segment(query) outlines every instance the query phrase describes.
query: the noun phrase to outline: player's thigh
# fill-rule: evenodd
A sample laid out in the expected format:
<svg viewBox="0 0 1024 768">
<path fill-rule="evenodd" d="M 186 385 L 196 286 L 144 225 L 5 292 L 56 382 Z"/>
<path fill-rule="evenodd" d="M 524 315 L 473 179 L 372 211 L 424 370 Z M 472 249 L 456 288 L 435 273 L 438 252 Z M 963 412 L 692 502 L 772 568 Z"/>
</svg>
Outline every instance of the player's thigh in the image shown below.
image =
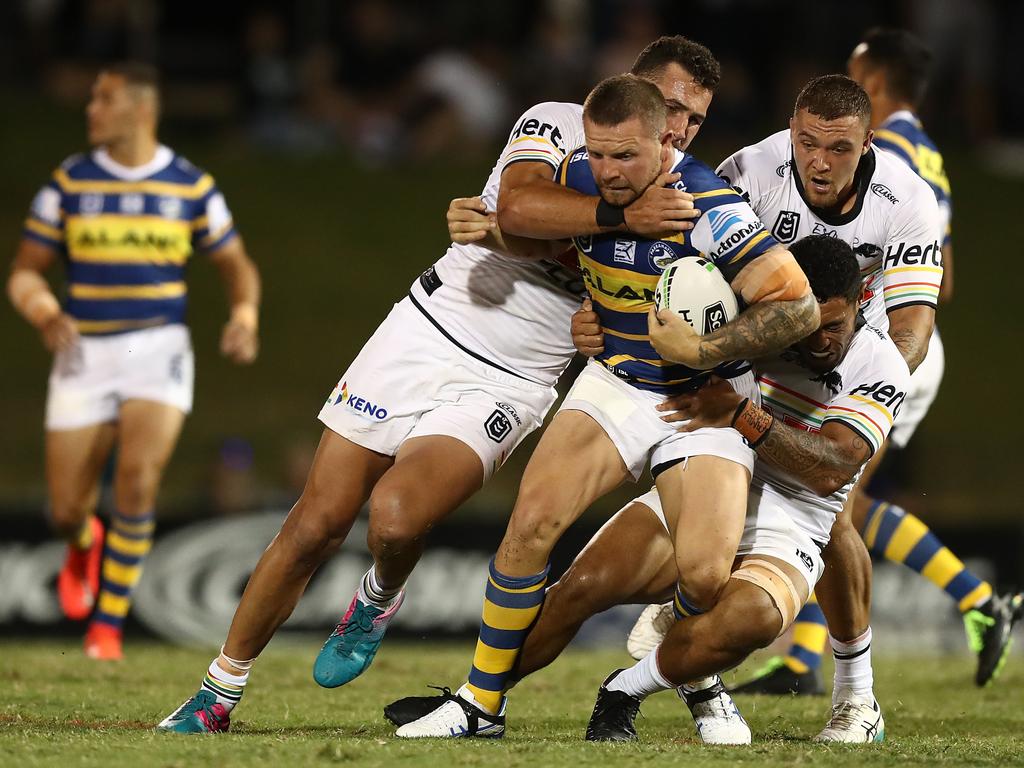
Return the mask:
<svg viewBox="0 0 1024 768">
<path fill-rule="evenodd" d="M 696 455 L 660 473 L 656 481 L 665 516 L 671 530 L 681 577 L 694 576 L 706 571 L 715 573 L 719 582 L 727 576 L 743 533 L 750 476 L 747 468 L 740 463 L 714 455 Z"/>
<path fill-rule="evenodd" d="M 344 539 L 375 485 L 394 462 L 393 457 L 370 450 L 326 428 L 323 433 L 311 466 L 302 494 L 286 519 L 280 535 L 301 550 L 321 550 L 326 546 Z"/>
<path fill-rule="evenodd" d="M 65 518 L 82 518 L 95 506 L 101 475 L 114 443 L 116 435 L 116 425 L 112 423 L 101 423 L 75 429 L 61 430 L 48 430 L 45 435 L 46 474 L 51 506 L 59 523 L 74 522 Z"/>
<path fill-rule="evenodd" d="M 178 407 L 162 402 L 138 399 L 123 402 L 120 409 L 118 432 L 120 449 L 119 466 L 131 467 L 134 463 L 160 472 L 170 459 L 182 430 L 186 414 Z"/>
<path fill-rule="evenodd" d="M 521 482 L 509 529 L 528 535 L 534 530 L 544 528 L 560 531 L 573 522 L 586 507 L 631 476 L 615 444 L 597 421 L 588 414 L 575 410 L 562 410 L 557 413 L 543 435 L 528 463 Z"/>
<path fill-rule="evenodd" d="M 484 469 L 477 452 L 464 442 L 449 435 L 430 435 L 409 439 L 402 444 L 393 464 L 377 482 L 370 496 L 370 539 L 401 540 L 422 536 L 482 487 L 484 479 Z"/>
<path fill-rule="evenodd" d="M 655 490 L 629 502 L 601 527 L 576 557 L 565 573 L 549 591 L 549 601 L 554 591 L 560 593 L 572 603 L 589 606 L 591 613 L 621 604 L 660 602 L 671 596 L 677 578 L 671 536 L 655 510 L 660 506 Z"/>
</svg>

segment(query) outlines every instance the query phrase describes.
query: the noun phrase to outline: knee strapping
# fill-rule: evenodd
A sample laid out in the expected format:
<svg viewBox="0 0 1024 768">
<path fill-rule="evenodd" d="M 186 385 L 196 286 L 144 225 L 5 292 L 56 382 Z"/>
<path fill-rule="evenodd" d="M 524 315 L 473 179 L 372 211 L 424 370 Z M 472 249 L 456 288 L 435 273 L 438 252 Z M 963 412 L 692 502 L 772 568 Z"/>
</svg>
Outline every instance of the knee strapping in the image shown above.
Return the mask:
<svg viewBox="0 0 1024 768">
<path fill-rule="evenodd" d="M 765 591 L 769 595 L 782 618 L 782 624 L 779 635 L 786 631 L 792 623 L 802 604 L 799 593 L 789 576 L 776 565 L 766 560 L 758 559 L 746 559 L 730 578 L 740 579 L 751 583 Z"/>
</svg>

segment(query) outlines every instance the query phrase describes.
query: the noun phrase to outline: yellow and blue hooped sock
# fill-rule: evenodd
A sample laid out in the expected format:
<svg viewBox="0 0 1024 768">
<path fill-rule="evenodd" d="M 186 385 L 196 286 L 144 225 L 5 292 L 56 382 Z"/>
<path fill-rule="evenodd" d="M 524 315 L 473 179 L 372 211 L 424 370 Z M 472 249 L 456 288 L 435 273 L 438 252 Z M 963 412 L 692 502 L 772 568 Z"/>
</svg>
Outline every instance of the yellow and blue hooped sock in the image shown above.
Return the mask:
<svg viewBox="0 0 1024 768">
<path fill-rule="evenodd" d="M 988 600 L 992 593 L 991 585 L 970 572 L 964 565 L 930 530 L 919 518 L 894 505 L 876 500 L 870 507 L 861 533 L 868 548 L 872 554 L 906 566 L 919 573 L 946 592 L 956 601 L 961 612 L 966 612 Z"/>
<path fill-rule="evenodd" d="M 687 600 L 682 591 L 681 586 L 677 583 L 673 605 L 674 614 L 677 621 L 687 617 L 691 617 L 703 614 L 705 611 L 695 606 Z"/>
<path fill-rule="evenodd" d="M 820 668 L 822 657 L 828 641 L 828 635 L 825 617 L 813 592 L 808 601 L 801 609 L 794 620 L 791 645 L 784 658 L 786 666 L 795 673 L 804 674 Z"/>
<path fill-rule="evenodd" d="M 106 538 L 99 597 L 93 620 L 120 630 L 130 609 L 132 593 L 142 573 L 143 562 L 152 545 L 155 520 L 153 512 L 143 516 L 129 517 L 116 512 L 112 516 L 110 526 Z"/>
<path fill-rule="evenodd" d="M 530 627 L 541 609 L 548 572 L 548 566 L 540 573 L 525 577 L 512 577 L 499 573 L 492 558 L 484 601 L 481 628 L 467 687 L 480 706 L 495 714 L 500 710 L 502 697 L 510 682 L 510 674 Z"/>
</svg>

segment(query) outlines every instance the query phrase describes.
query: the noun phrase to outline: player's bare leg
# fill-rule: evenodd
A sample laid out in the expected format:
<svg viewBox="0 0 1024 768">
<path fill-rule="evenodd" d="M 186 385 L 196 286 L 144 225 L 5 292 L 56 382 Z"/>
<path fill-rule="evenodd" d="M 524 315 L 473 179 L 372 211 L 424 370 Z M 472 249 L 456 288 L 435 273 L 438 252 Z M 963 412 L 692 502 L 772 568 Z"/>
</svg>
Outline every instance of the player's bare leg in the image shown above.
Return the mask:
<svg viewBox="0 0 1024 768">
<path fill-rule="evenodd" d="M 98 602 L 85 641 L 85 651 L 90 657 L 109 660 L 121 658 L 121 636 L 123 623 L 130 609 L 131 595 L 141 576 L 144 560 L 151 546 L 155 524 L 153 511 L 163 472 L 178 440 L 185 416 L 179 409 L 163 403 L 135 399 L 124 402 L 119 410 L 118 433 L 119 448 L 114 479 L 115 508 L 107 536 Z"/>
<path fill-rule="evenodd" d="M 783 597 L 769 595 L 765 588 L 739 578 L 730 578 L 712 608 L 700 615 L 684 618 L 673 625 L 658 648 L 631 668 L 612 673 L 600 688 L 597 702 L 587 730 L 587 740 L 631 740 L 637 736 L 633 722 L 643 699 L 655 692 L 683 686 L 689 681 L 714 675 L 739 663 L 755 650 L 769 645 L 782 631 L 808 593 L 807 584 L 801 573 L 784 561 L 764 555 L 738 559 L 737 571 L 749 560 L 750 567 L 764 568 L 754 563 L 765 561 L 786 575 L 793 589 Z M 784 600 L 784 607 L 778 607 L 780 599 Z M 745 735 L 749 744 L 749 729 Z"/>
<path fill-rule="evenodd" d="M 747 469 L 738 463 L 717 456 L 693 456 L 662 472 L 655 481 L 674 543 L 680 592 L 687 604 L 680 606 L 689 615 L 710 609 L 729 580 L 738 545 L 743 532 L 750 478 Z"/>
<path fill-rule="evenodd" d="M 506 685 L 529 628 L 540 611 L 547 577 L 548 556 L 564 530 L 595 500 L 631 476 L 613 442 L 594 419 L 581 411 L 566 410 L 558 412 L 540 441 L 524 473 L 516 503 L 505 534 L 492 563 L 484 602 L 482 627 L 468 683 L 433 712 L 400 728 L 395 735 L 410 738 L 455 735 L 460 723 L 464 733 L 480 736 L 500 736 L 504 731 L 502 710 Z M 467 726 L 471 709 L 476 727 Z"/>
<path fill-rule="evenodd" d="M 60 605 L 66 616 L 74 620 L 84 620 L 91 613 L 99 592 L 101 559 L 103 546 L 103 526 L 94 514 L 99 495 L 100 478 L 116 437 L 116 424 L 104 423 L 71 430 L 48 430 L 45 437 L 46 471 L 49 494 L 51 525 L 60 537 L 68 543 L 67 555 L 57 581 Z"/>
<path fill-rule="evenodd" d="M 448 436 L 436 435 L 413 438 L 402 444 L 392 467 L 383 474 L 370 495 L 370 518 L 368 542 L 375 563 L 364 576 L 342 619 L 319 653 L 314 666 L 314 679 L 323 687 L 335 687 L 346 684 L 366 670 L 372 662 L 388 626 L 403 602 L 405 583 L 420 557 L 429 531 L 480 488 L 484 478 L 483 466 L 477 453 L 463 442 Z"/>
</svg>

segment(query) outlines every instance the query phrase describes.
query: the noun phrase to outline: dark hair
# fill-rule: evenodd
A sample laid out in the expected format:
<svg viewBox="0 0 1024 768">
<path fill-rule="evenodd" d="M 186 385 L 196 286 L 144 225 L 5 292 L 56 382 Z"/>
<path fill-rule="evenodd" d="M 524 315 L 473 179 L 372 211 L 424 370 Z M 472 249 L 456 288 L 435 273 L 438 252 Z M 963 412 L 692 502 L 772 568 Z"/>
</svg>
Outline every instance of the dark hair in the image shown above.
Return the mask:
<svg viewBox="0 0 1024 768">
<path fill-rule="evenodd" d="M 866 46 L 862 53 L 870 66 L 882 69 L 886 77 L 886 88 L 891 96 L 909 102 L 916 108 L 922 101 L 928 83 L 932 54 L 928 47 L 913 34 L 905 30 L 876 27 L 866 33 L 861 42 Z"/>
<path fill-rule="evenodd" d="M 800 239 L 788 247 L 808 279 L 812 291 L 818 301 L 822 303 L 839 296 L 849 302 L 858 302 L 862 292 L 862 280 L 859 264 L 851 246 L 839 238 L 827 235 L 811 235 Z"/>
<path fill-rule="evenodd" d="M 794 109 L 794 115 L 803 109 L 824 120 L 834 120 L 842 117 L 855 116 L 861 119 L 866 125 L 870 125 L 871 111 L 870 100 L 863 88 L 854 80 L 844 75 L 834 74 L 816 77 L 806 84 L 797 97 Z"/>
<path fill-rule="evenodd" d="M 658 137 L 664 130 L 667 111 L 662 94 L 654 84 L 633 74 L 611 76 L 597 84 L 587 97 L 583 107 L 583 118 L 595 124 L 605 126 L 617 125 L 637 116 Z"/>
<path fill-rule="evenodd" d="M 150 87 L 159 92 L 159 71 L 153 64 L 137 61 L 122 61 L 103 66 L 101 71 L 107 74 L 121 76 L 128 85 Z"/>
<path fill-rule="evenodd" d="M 668 64 L 676 63 L 690 73 L 698 85 L 712 91 L 718 86 L 721 76 L 720 64 L 708 48 L 681 35 L 663 36 L 652 42 L 639 54 L 630 71 L 634 75 L 645 77 L 657 76 Z"/>
</svg>

